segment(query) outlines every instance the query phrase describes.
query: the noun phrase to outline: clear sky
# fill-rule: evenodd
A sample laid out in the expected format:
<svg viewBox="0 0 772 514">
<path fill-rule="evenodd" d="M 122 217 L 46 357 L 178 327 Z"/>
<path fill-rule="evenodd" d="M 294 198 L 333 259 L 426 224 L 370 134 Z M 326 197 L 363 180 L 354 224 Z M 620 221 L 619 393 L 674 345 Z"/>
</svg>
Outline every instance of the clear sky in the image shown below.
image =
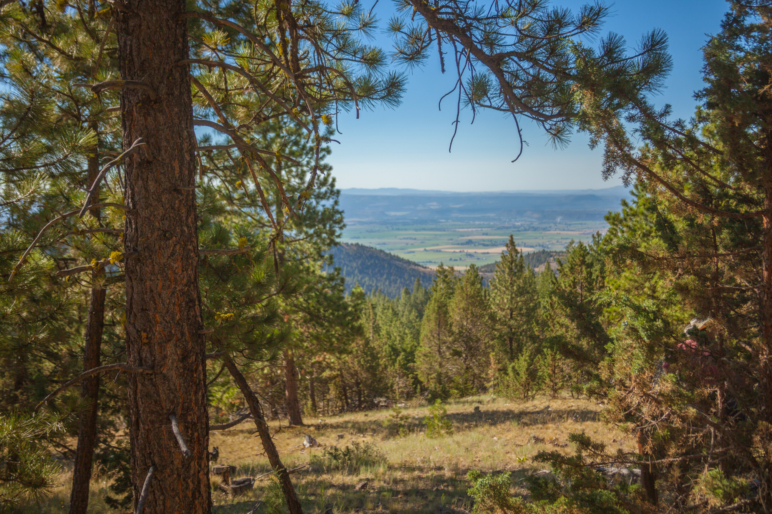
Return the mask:
<svg viewBox="0 0 772 514">
<path fill-rule="evenodd" d="M 604 188 L 620 184 L 619 180 L 602 181 L 601 172 L 602 149 L 588 149 L 586 136 L 576 133 L 567 149 L 554 150 L 536 126 L 525 124 L 524 135 L 529 144 L 520 160 L 511 164 L 518 151 L 514 123 L 499 113 L 483 112 L 471 126 L 471 111 L 462 112 L 462 123 L 450 154 L 448 149 L 455 113 L 454 104 L 445 100 L 442 111 L 438 110 L 438 102 L 441 96 L 452 88 L 454 79 L 451 71 L 442 76 L 436 56 L 424 66 L 410 72 L 407 90 L 401 105 L 395 109 L 381 107 L 361 113 L 359 121 L 351 113 L 340 116 L 338 145 L 333 143 L 333 152 L 329 159 L 340 188 L 372 188 L 389 187 L 459 191 L 537 190 Z M 668 34 L 674 66 L 663 91 L 655 100 L 660 104 L 671 103 L 677 116 L 690 118 L 696 104 L 692 94 L 701 87 L 702 47 L 710 35 L 718 32 L 728 3 L 724 0 L 616 0 L 612 5 L 612 12 L 601 33 L 615 32 L 624 36 L 630 46 L 634 46 L 643 34 L 655 28 L 663 29 Z M 376 43 L 391 51 L 391 41 L 384 31 L 393 9 L 391 0 L 381 0 L 376 9 L 380 19 Z M 561 0 L 555 3 L 573 9 L 587 2 L 576 0 Z M 374 0 L 360 0 L 367 5 Z"/>
</svg>

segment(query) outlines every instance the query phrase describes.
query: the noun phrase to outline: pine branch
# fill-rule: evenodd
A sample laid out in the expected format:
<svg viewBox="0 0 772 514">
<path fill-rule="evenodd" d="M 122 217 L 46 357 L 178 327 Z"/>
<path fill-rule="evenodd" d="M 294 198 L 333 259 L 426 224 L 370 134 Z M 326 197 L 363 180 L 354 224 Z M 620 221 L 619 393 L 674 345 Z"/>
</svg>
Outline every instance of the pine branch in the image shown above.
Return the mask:
<svg viewBox="0 0 772 514">
<path fill-rule="evenodd" d="M 9 277 L 8 281 L 11 282 L 25 261 L 28 255 L 37 244 L 44 233 L 52 226 L 56 223 L 81 212 L 80 210 L 76 210 L 64 214 L 54 219 L 44 226 L 24 253 L 17 264 Z M 114 207 L 126 209 L 125 205 L 113 203 L 100 203 L 88 207 L 89 210 L 104 207 Z"/>
</svg>

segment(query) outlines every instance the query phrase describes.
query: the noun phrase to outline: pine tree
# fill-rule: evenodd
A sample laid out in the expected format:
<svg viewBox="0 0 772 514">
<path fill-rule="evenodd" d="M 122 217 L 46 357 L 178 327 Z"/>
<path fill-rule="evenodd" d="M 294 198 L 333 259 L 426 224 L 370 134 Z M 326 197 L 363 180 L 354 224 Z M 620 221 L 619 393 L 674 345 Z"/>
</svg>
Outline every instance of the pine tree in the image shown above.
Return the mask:
<svg viewBox="0 0 772 514">
<path fill-rule="evenodd" d="M 449 355 L 446 359 L 446 364 L 451 370 L 453 392 L 455 396 L 461 397 L 485 391 L 487 380 L 487 370 L 490 352 L 493 348 L 493 335 L 487 288 L 483 288 L 482 279 L 475 264 L 471 264 L 455 288 L 449 310 L 452 333 L 452 341 Z"/>
<path fill-rule="evenodd" d="M 502 252 L 501 260 L 497 263 L 493 278 L 490 284 L 491 308 L 495 319 L 497 335 L 503 345 L 502 353 L 506 355 L 510 361 L 514 360 L 518 354 L 533 343 L 535 338 L 535 324 L 537 319 L 538 301 L 535 275 L 525 264 L 522 252 L 517 249 L 512 234 L 506 246 L 506 251 Z"/>
<path fill-rule="evenodd" d="M 434 280 L 430 289 L 431 295 L 421 322 L 420 345 L 416 358 L 418 374 L 422 382 L 427 389 L 430 397 L 440 399 L 447 398 L 451 395 L 450 384 L 453 377 L 452 370 L 448 368 L 447 362 L 451 355 L 453 340 L 451 313 L 450 307 L 458 281 L 453 268 L 441 264 L 436 270 Z"/>
</svg>

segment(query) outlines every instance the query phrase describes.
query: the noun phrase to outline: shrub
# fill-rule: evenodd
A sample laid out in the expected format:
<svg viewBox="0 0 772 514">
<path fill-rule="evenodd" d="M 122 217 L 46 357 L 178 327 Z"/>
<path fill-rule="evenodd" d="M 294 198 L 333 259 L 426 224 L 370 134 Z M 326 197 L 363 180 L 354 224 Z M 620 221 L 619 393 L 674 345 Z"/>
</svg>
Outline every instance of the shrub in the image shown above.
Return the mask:
<svg viewBox="0 0 772 514">
<path fill-rule="evenodd" d="M 447 417 L 447 411 L 439 398 L 429 410 L 429 415 L 425 416 L 424 423 L 427 427 L 426 432 L 426 436 L 430 438 L 440 437 L 444 435 L 451 435 L 453 432 L 452 422 Z"/>
<path fill-rule="evenodd" d="M 326 448 L 321 455 L 313 455 L 311 459 L 312 466 L 318 466 L 327 471 L 339 471 L 350 474 L 358 474 L 363 467 L 372 467 L 384 464 L 387 462 L 386 456 L 376 447 L 369 443 L 364 443 L 354 442 L 351 446 L 347 446 L 342 449 L 334 446 Z"/>
<path fill-rule="evenodd" d="M 474 503 L 472 514 L 496 514 L 500 513 L 515 514 L 526 513 L 521 499 L 512 495 L 510 491 L 512 484 L 510 473 L 495 474 L 484 474 L 479 471 L 472 471 L 467 475 L 473 486 L 468 491 L 469 496 L 473 497 Z"/>
<path fill-rule="evenodd" d="M 749 486 L 748 481 L 734 477 L 728 477 L 719 469 L 713 469 L 704 474 L 701 478 L 699 483 L 698 490 L 709 499 L 712 506 L 719 506 L 734 503 L 749 494 Z"/>
<path fill-rule="evenodd" d="M 389 435 L 393 436 L 397 435 L 403 437 L 408 434 L 408 428 L 407 426 L 409 418 L 398 406 L 394 405 L 391 410 L 391 413 L 388 418 L 384 420 L 382 424 L 388 431 Z"/>
</svg>

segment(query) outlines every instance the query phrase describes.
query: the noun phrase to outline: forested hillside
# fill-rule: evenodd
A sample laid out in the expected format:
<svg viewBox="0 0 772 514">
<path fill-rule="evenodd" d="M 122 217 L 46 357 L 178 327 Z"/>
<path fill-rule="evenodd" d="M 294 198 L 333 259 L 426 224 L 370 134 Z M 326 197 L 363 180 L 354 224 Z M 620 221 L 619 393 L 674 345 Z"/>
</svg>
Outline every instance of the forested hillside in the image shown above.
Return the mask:
<svg viewBox="0 0 772 514">
<path fill-rule="evenodd" d="M 395 298 L 399 296 L 404 288 L 412 288 L 417 279 L 426 285 L 430 285 L 434 275 L 430 269 L 381 250 L 363 245 L 342 243 L 331 248 L 328 253 L 333 259 L 333 267 L 339 267 L 346 282 L 346 289 L 349 293 L 357 284 L 367 293 L 373 293 L 379 290 L 388 297 Z"/>
</svg>

